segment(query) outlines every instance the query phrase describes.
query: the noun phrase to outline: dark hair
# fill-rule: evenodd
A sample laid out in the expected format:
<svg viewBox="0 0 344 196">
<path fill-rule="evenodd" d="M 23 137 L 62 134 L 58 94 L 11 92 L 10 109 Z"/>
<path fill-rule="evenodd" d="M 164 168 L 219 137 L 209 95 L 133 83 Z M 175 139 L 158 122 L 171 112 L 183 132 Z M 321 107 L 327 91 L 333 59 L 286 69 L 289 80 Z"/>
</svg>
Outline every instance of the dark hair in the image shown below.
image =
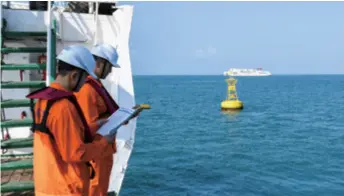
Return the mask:
<svg viewBox="0 0 344 196">
<path fill-rule="evenodd" d="M 74 70 L 82 71 L 83 72 L 84 70 L 69 64 L 63 61 L 59 60 L 57 64 L 57 67 L 59 75 L 64 76 L 65 76 L 70 72 Z"/>
</svg>

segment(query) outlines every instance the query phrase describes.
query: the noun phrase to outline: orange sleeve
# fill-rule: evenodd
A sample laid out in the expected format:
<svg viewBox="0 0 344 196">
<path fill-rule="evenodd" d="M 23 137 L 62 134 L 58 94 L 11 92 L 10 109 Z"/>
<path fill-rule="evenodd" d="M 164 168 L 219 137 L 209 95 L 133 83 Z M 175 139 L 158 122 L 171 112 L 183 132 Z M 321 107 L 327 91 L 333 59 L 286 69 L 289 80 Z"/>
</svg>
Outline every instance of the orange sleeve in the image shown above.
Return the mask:
<svg viewBox="0 0 344 196">
<path fill-rule="evenodd" d="M 99 115 L 100 109 L 97 108 L 97 101 L 98 101 L 97 97 L 99 96 L 95 89 L 88 84 L 84 84 L 83 86 L 75 95 L 80 106 L 82 110 L 92 133 L 93 137 L 95 136 L 98 129 L 100 128 L 97 122 L 97 120 L 101 120 L 101 119 L 98 119 Z M 116 148 L 116 141 L 114 141 L 113 146 L 113 153 L 116 153 L 117 149 Z M 101 118 L 104 119 L 106 118 Z"/>
<path fill-rule="evenodd" d="M 81 125 L 81 121 L 78 116 L 75 110 L 71 104 L 69 104 L 69 107 L 65 107 L 61 111 L 59 115 L 54 115 L 51 122 L 51 126 L 50 130 L 55 130 L 53 133 L 55 138 L 58 150 L 61 154 L 62 158 L 65 162 L 83 162 L 102 158 L 109 155 L 113 153 L 113 145 L 108 143 L 104 137 L 102 137 L 98 140 L 95 140 L 91 143 L 84 143 L 83 140 L 84 135 L 83 132 L 84 131 Z"/>
<path fill-rule="evenodd" d="M 84 114 L 86 120 L 89 125 L 90 128 L 92 133 L 95 133 L 99 128 L 97 122 L 99 114 L 97 107 L 97 100 L 96 95 L 97 95 L 94 89 L 88 84 L 84 84 L 83 86 L 78 93 L 74 93 L 80 106 Z"/>
<path fill-rule="evenodd" d="M 93 137 L 94 137 L 96 133 L 99 128 L 99 126 L 97 122 L 92 122 L 94 123 L 90 123 L 88 124 Z"/>
</svg>

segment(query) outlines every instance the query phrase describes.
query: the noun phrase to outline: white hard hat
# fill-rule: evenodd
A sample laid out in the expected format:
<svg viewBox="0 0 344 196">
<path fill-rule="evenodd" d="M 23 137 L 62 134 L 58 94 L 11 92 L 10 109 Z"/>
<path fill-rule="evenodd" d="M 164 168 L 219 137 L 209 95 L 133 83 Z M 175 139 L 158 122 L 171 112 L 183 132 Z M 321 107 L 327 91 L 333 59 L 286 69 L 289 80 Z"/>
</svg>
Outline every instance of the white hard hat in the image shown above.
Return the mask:
<svg viewBox="0 0 344 196">
<path fill-rule="evenodd" d="M 118 60 L 118 54 L 116 49 L 112 46 L 108 44 L 102 44 L 94 47 L 91 52 L 92 52 L 92 54 L 98 57 L 105 59 L 111 63 L 113 67 L 115 67 L 120 68 L 120 67 L 117 62 Z"/>
<path fill-rule="evenodd" d="M 57 59 L 76 67 L 77 67 L 84 70 L 90 75 L 94 78 L 98 78 L 94 73 L 95 65 L 95 61 L 91 52 L 85 47 L 81 45 L 72 45 L 63 49 L 57 57 Z"/>
</svg>

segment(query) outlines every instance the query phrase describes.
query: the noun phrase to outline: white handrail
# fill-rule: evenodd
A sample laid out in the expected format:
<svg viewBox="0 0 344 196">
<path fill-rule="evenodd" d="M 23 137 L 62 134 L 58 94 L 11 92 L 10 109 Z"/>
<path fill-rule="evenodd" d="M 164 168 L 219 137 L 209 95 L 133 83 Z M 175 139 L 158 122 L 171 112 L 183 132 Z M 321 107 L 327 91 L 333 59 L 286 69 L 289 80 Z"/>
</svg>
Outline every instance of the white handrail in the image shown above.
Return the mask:
<svg viewBox="0 0 344 196">
<path fill-rule="evenodd" d="M 63 39 L 64 38 L 63 35 L 63 29 L 64 31 L 63 25 L 64 27 L 63 23 L 63 19 L 64 19 L 63 13 L 66 9 L 66 7 L 64 6 L 60 6 L 62 7 L 54 7 L 56 8 L 52 10 L 58 9 L 57 10 L 59 19 L 58 21 L 59 21 L 58 27 L 59 25 L 59 32 L 55 32 L 58 33 L 59 33 L 59 34 L 61 41 L 63 49 L 65 47 Z"/>
<path fill-rule="evenodd" d="M 1 3 L 0 6 L 0 21 L 1 19 L 0 24 L 0 29 L 2 29 L 2 24 L 3 26 L 2 21 L 3 21 L 2 18 L 2 8 L 3 2 L 0 2 Z M 1 61 L 1 56 L 0 59 Z M 1 39 L 2 39 L 2 38 L 1 37 Z"/>
<path fill-rule="evenodd" d="M 47 33 L 47 53 L 46 70 L 46 86 L 48 86 L 50 85 L 51 67 L 51 17 L 52 13 L 51 12 L 51 0 L 49 0 L 48 3 L 48 16 Z"/>
<path fill-rule="evenodd" d="M 0 24 L 0 29 L 2 29 L 3 22 L 2 17 L 2 12 L 3 2 L 0 2 L 1 3 L 0 10 L 0 21 L 1 19 Z M 0 61 L 1 59 L 3 57 L 0 57 Z M 1 39 L 3 39 L 2 37 Z"/>
<path fill-rule="evenodd" d="M 93 44 L 94 46 L 97 45 L 97 39 L 98 25 L 98 16 L 99 2 L 96 2 L 96 6 L 95 17 L 95 28 L 93 40 L 94 42 Z"/>
</svg>

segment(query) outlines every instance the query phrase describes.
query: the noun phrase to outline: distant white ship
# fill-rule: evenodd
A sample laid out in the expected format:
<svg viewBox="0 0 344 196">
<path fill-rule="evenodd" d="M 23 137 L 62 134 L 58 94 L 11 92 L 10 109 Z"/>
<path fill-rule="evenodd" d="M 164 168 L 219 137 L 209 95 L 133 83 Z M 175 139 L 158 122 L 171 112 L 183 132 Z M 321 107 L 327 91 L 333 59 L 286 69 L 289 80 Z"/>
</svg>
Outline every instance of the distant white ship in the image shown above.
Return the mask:
<svg viewBox="0 0 344 196">
<path fill-rule="evenodd" d="M 262 68 L 250 69 L 244 69 L 234 68 L 230 68 L 229 70 L 224 72 L 224 75 L 227 76 L 268 76 L 272 75 L 271 72 L 263 70 Z"/>
</svg>

